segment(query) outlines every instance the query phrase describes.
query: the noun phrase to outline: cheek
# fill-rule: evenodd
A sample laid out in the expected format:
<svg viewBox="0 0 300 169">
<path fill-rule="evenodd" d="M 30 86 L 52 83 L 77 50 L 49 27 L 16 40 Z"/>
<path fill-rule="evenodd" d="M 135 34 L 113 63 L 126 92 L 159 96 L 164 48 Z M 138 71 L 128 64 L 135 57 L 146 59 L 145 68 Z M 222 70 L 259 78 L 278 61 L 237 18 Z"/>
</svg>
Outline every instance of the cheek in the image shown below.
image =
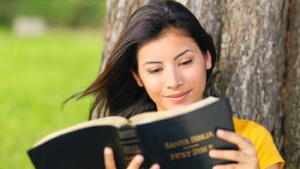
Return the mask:
<svg viewBox="0 0 300 169">
<path fill-rule="evenodd" d="M 206 69 L 204 67 L 200 67 L 200 66 L 198 67 L 194 67 L 191 71 L 190 70 L 188 74 L 186 74 L 186 79 L 190 84 L 198 87 L 200 86 L 201 88 L 205 87 L 206 83 Z"/>
<path fill-rule="evenodd" d="M 142 82 L 144 82 L 144 86 L 146 90 L 149 95 L 152 95 L 160 93 L 162 89 L 161 90 L 162 86 L 161 88 L 162 85 L 160 81 L 156 79 L 150 80 L 152 79 L 148 79 L 144 81 Z"/>
<path fill-rule="evenodd" d="M 188 83 L 194 86 L 198 86 L 196 87 L 202 86 L 200 87 L 205 86 L 206 82 L 206 78 L 205 76 L 201 76 L 200 78 L 199 74 L 194 73 L 192 74 L 191 72 L 187 78 Z"/>
</svg>

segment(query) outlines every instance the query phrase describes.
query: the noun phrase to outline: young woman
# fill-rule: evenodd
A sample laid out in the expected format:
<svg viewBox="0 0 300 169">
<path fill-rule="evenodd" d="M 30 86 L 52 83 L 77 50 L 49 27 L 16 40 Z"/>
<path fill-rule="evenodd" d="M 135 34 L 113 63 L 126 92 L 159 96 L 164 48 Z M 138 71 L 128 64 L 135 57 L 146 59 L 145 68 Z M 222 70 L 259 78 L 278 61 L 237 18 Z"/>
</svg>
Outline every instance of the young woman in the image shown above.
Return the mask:
<svg viewBox="0 0 300 169">
<path fill-rule="evenodd" d="M 140 8 L 133 14 L 110 55 L 104 70 L 97 78 L 94 83 L 83 92 L 80 97 L 90 95 L 94 95 L 95 99 L 91 114 L 91 118 L 100 118 L 105 116 L 116 115 L 128 117 L 142 112 L 155 110 L 159 111 L 172 109 L 182 106 L 187 105 L 200 100 L 207 95 L 206 89 L 210 84 L 210 78 L 211 72 L 217 58 L 212 38 L 202 27 L 198 21 L 188 9 L 179 3 L 172 1 L 155 1 Z M 238 151 L 220 150 L 210 150 L 209 155 L 213 158 L 217 158 L 235 161 L 238 163 L 232 164 L 214 166 L 214 168 L 247 168 L 252 169 L 263 168 L 273 169 L 282 168 L 284 162 L 277 150 L 270 134 L 265 128 L 251 121 L 233 118 L 236 133 L 222 130 L 217 130 L 217 136 L 238 146 Z M 105 161 L 106 169 L 116 168 L 112 150 L 108 147 L 104 149 Z M 127 168 L 131 169 L 139 168 L 143 160 L 143 155 L 136 155 Z M 159 168 L 159 164 L 154 164 L 151 168 Z"/>
</svg>

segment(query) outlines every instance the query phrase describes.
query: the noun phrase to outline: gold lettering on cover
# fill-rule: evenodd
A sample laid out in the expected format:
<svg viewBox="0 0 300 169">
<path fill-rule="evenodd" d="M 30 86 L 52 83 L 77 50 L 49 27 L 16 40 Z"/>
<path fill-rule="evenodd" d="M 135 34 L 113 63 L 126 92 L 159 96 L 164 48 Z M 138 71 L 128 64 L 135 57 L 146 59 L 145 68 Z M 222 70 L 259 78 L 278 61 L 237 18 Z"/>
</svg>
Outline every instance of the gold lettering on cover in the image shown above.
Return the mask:
<svg viewBox="0 0 300 169">
<path fill-rule="evenodd" d="M 190 150 L 188 151 L 178 152 L 170 154 L 170 158 L 172 161 L 180 159 L 185 158 L 191 157 L 192 153 Z"/>
<path fill-rule="evenodd" d="M 204 153 L 208 151 L 208 147 L 206 146 L 202 146 L 204 147 L 200 147 L 198 148 L 192 149 L 193 156 L 199 155 Z"/>
<path fill-rule="evenodd" d="M 184 147 L 183 146 L 183 150 L 191 149 L 199 146 L 199 144 L 194 144 Z"/>
<path fill-rule="evenodd" d="M 199 155 L 205 153 L 214 148 L 214 145 L 212 144 L 208 144 L 210 145 L 204 146 L 197 148 L 192 149 L 192 153 L 194 153 L 192 155 L 194 156 Z"/>
<path fill-rule="evenodd" d="M 200 143 L 204 141 L 212 138 L 216 136 L 214 134 L 212 131 L 209 131 L 195 135 L 193 135 L 188 138 L 181 139 L 176 141 L 168 142 L 167 141 L 164 145 L 166 150 L 173 151 L 171 152 L 170 153 L 170 160 L 174 161 L 175 160 L 183 159 L 184 158 L 188 158 L 193 156 L 197 156 L 207 152 L 212 149 L 214 149 L 214 145 L 211 143 Z"/>
<path fill-rule="evenodd" d="M 196 135 L 190 137 L 190 142 L 193 143 L 200 142 L 204 140 L 208 139 L 212 137 L 214 137 L 214 135 L 212 131 L 208 131 L 208 132 Z"/>
<path fill-rule="evenodd" d="M 190 143 L 189 139 L 183 139 L 181 140 L 175 141 L 173 142 L 169 142 L 165 143 L 165 149 L 171 149 L 184 146 L 191 144 Z"/>
</svg>

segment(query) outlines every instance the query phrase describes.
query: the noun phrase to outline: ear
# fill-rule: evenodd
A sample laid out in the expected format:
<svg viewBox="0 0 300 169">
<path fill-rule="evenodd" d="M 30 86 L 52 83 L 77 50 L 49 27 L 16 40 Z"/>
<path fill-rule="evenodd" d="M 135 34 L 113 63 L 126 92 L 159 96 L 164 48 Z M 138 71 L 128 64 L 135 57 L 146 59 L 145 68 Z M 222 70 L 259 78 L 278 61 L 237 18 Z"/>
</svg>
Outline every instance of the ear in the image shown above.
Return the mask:
<svg viewBox="0 0 300 169">
<path fill-rule="evenodd" d="M 133 76 L 139 87 L 143 87 L 144 86 L 142 81 L 140 77 L 135 71 L 131 70 L 131 72 Z"/>
<path fill-rule="evenodd" d="M 212 68 L 212 60 L 210 52 L 207 50 L 205 60 L 206 69 L 208 70 Z"/>
</svg>

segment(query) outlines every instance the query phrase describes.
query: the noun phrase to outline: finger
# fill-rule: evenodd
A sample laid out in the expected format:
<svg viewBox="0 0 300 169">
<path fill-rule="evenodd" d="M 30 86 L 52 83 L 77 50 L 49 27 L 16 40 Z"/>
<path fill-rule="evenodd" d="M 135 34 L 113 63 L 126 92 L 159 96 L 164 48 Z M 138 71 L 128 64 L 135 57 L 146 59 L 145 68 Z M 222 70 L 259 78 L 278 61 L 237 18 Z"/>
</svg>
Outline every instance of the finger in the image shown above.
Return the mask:
<svg viewBox="0 0 300 169">
<path fill-rule="evenodd" d="M 226 164 L 224 165 L 216 165 L 211 168 L 213 169 L 235 169 L 242 168 L 237 164 Z"/>
<path fill-rule="evenodd" d="M 104 164 L 106 169 L 116 169 L 116 167 L 114 157 L 113 150 L 111 148 L 107 147 L 105 147 L 104 150 Z"/>
<path fill-rule="evenodd" d="M 248 138 L 244 138 L 248 143 L 253 145 L 253 144 L 252 140 Z"/>
<path fill-rule="evenodd" d="M 251 140 L 243 137 L 236 133 L 229 131 L 218 129 L 216 134 L 217 134 L 218 137 L 232 143 L 237 145 L 239 149 L 247 153 L 248 154 L 256 154 L 256 150 L 253 145 Z"/>
<path fill-rule="evenodd" d="M 160 166 L 158 164 L 154 164 L 149 168 L 152 169 L 160 169 Z"/>
<path fill-rule="evenodd" d="M 258 160 L 256 156 L 244 154 L 244 153 L 240 151 L 230 150 L 213 150 L 209 151 L 209 156 L 213 158 L 221 159 L 225 160 L 234 161 L 238 163 L 225 164 L 219 165 L 214 166 L 213 169 L 226 169 L 245 168 L 259 168 L 259 165 Z"/>
<path fill-rule="evenodd" d="M 127 168 L 128 169 L 139 169 L 143 162 L 144 161 L 144 157 L 141 155 L 136 155 L 129 164 Z"/>
<path fill-rule="evenodd" d="M 243 156 L 244 156 L 243 154 L 238 151 L 232 150 L 217 150 L 213 149 L 215 150 L 210 150 L 209 152 L 209 156 L 213 158 L 222 159 L 224 160 L 235 161 L 237 162 L 244 158 Z"/>
<path fill-rule="evenodd" d="M 225 160 L 234 161 L 238 163 L 240 165 L 251 165 L 258 164 L 258 160 L 256 155 L 247 154 L 240 150 L 239 151 L 233 150 L 216 150 L 214 149 L 209 151 L 209 156 L 216 159 L 221 159 Z M 230 166 L 232 166 L 231 164 Z"/>
</svg>

